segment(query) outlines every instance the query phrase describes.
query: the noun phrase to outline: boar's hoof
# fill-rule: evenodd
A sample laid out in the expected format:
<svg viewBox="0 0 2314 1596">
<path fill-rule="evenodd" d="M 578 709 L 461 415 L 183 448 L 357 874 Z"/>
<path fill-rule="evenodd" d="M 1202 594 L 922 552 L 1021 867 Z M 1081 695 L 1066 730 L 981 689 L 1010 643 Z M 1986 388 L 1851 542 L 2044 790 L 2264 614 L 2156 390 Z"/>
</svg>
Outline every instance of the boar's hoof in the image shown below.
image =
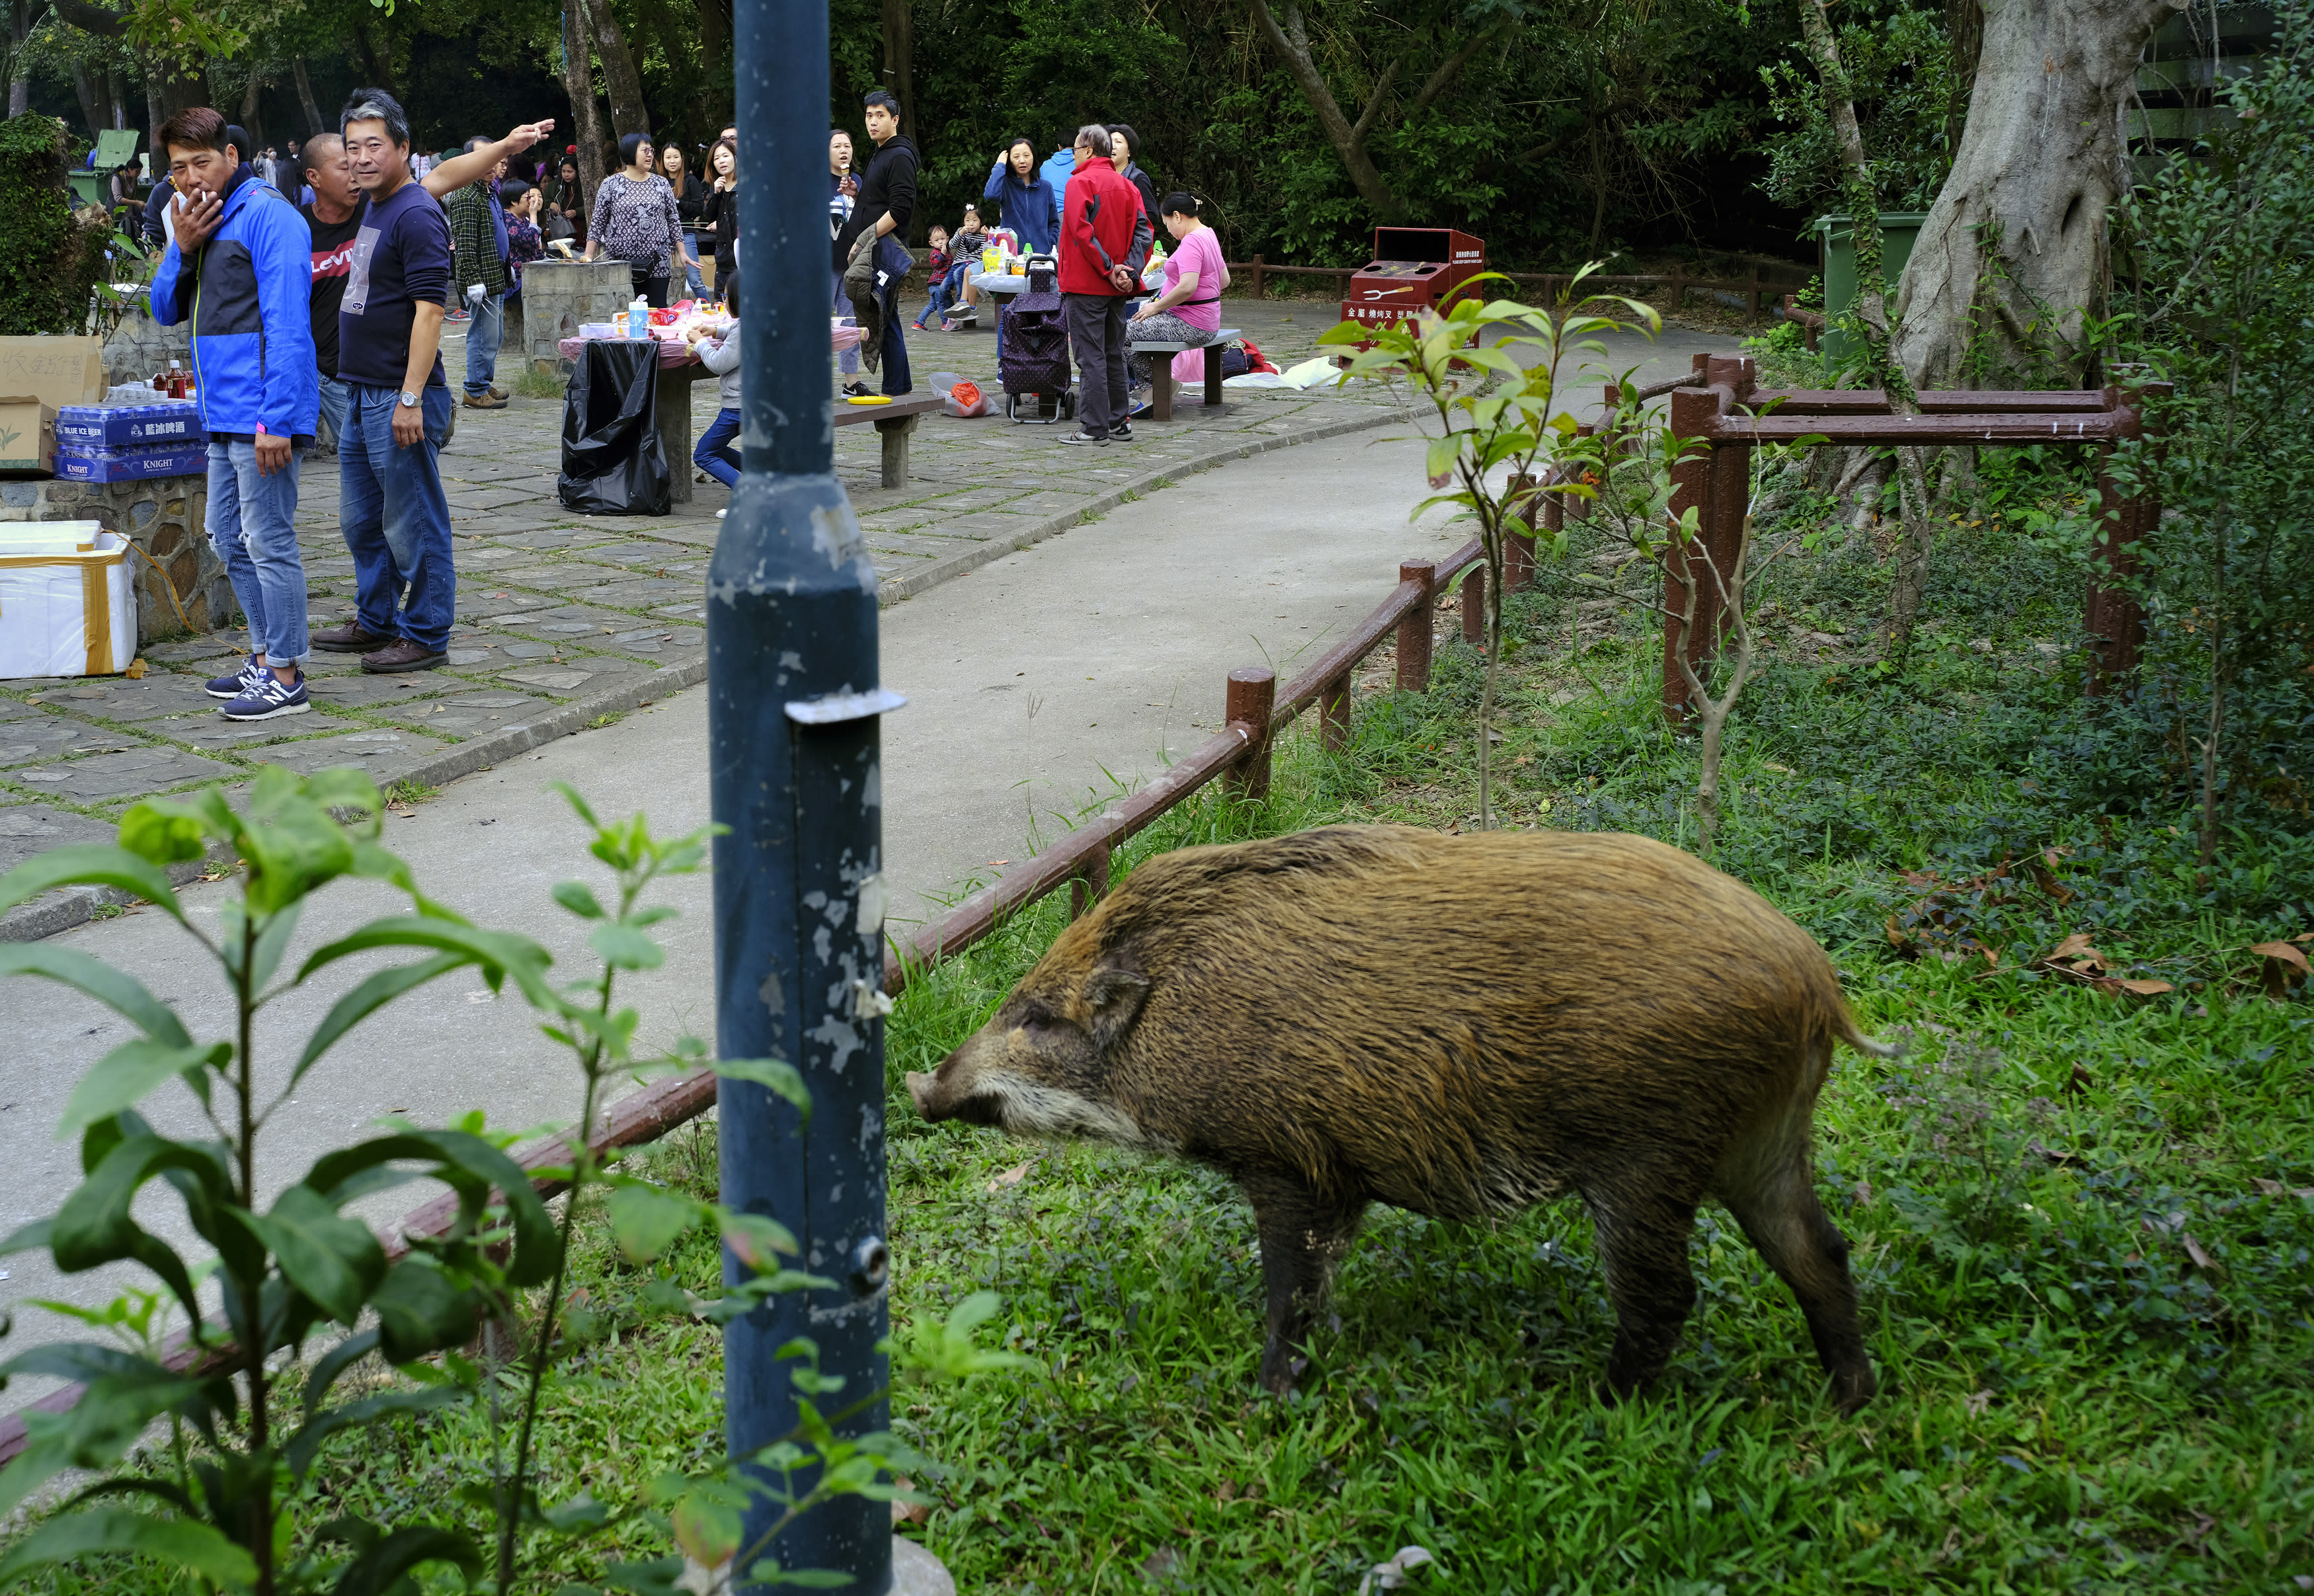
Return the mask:
<svg viewBox="0 0 2314 1596">
<path fill-rule="evenodd" d="M 1259 1375 L 1259 1385 L 1273 1395 L 1284 1398 L 1291 1394 L 1302 1371 L 1308 1368 L 1309 1359 L 1294 1354 L 1291 1347 L 1282 1344 L 1273 1343 L 1265 1347 Z"/>
<path fill-rule="evenodd" d="M 1842 1415 L 1852 1415 L 1875 1398 L 1879 1389 L 1877 1378 L 1869 1366 L 1834 1375 L 1833 1382 L 1834 1399 Z"/>
</svg>

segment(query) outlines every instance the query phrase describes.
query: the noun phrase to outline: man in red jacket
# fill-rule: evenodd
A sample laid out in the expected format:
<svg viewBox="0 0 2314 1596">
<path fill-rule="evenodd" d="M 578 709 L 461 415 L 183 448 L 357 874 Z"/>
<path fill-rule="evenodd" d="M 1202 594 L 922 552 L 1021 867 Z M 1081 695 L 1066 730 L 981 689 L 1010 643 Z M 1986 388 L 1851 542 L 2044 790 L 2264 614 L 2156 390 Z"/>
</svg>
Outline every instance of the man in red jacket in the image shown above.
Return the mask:
<svg viewBox="0 0 2314 1596">
<path fill-rule="evenodd" d="M 1125 305 L 1154 234 L 1136 189 L 1111 166 L 1109 135 L 1101 124 L 1088 124 L 1079 130 L 1073 146 L 1074 170 L 1066 183 L 1058 246 L 1058 286 L 1063 295 L 1070 340 L 1078 364 L 1080 429 L 1061 440 L 1071 445 L 1104 445 L 1111 440 L 1130 441 Z"/>
</svg>

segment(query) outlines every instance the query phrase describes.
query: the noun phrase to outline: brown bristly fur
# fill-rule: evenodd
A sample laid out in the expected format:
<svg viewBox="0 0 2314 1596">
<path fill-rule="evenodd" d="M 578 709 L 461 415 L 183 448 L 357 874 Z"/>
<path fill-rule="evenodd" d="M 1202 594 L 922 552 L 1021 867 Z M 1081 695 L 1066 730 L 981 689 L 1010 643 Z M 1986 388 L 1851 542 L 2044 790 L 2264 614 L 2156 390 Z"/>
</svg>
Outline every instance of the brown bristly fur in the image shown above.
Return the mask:
<svg viewBox="0 0 2314 1596">
<path fill-rule="evenodd" d="M 1457 1220 L 1514 1212 L 1566 1190 L 1580 1195 L 1594 1217 L 1619 1323 L 1609 1380 L 1626 1394 L 1660 1373 L 1695 1296 L 1687 1248 L 1697 1204 L 1718 1199 L 1798 1299 L 1841 1406 L 1860 1406 L 1877 1389 L 1862 1345 L 1845 1244 L 1812 1190 L 1813 1108 L 1837 1042 L 1886 1054 L 1858 1030 L 1824 950 L 1753 890 L 1673 848 L 1621 833 L 1496 833 L 1456 836 L 1377 825 L 1331 828 L 1261 842 L 1184 850 L 1147 861 L 1059 939 L 983 1029 L 910 1089 L 921 1112 L 1033 1134 L 1088 1136 L 1175 1153 L 1236 1178 L 1257 1214 L 1269 1302 L 1262 1381 L 1285 1390 L 1301 1367 L 1296 1350 L 1369 1202 Z"/>
</svg>

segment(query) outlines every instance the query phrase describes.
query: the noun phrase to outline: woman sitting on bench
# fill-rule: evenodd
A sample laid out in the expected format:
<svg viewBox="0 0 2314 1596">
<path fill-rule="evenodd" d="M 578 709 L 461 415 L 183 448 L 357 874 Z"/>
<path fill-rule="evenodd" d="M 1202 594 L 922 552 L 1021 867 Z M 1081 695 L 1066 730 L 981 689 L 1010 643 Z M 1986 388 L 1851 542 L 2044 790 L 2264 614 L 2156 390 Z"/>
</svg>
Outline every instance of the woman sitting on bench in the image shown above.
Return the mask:
<svg viewBox="0 0 2314 1596">
<path fill-rule="evenodd" d="M 1142 304 L 1126 323 L 1127 343 L 1179 343 L 1195 346 L 1207 342 L 1220 329 L 1219 299 L 1230 278 L 1214 232 L 1198 218 L 1198 200 L 1185 191 L 1169 193 L 1160 204 L 1161 221 L 1177 243 L 1164 265 L 1164 291 Z M 1134 385 L 1150 381 L 1149 355 L 1131 356 Z"/>
</svg>

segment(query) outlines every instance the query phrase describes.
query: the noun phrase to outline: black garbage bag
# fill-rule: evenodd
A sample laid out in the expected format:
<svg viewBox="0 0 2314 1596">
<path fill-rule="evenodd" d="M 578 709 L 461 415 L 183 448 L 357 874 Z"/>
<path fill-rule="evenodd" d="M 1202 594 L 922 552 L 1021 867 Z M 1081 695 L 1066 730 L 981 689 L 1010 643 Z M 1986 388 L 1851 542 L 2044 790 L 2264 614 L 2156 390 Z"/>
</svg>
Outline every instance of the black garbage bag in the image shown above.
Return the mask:
<svg viewBox="0 0 2314 1596">
<path fill-rule="evenodd" d="M 666 516 L 671 512 L 673 483 L 654 416 L 659 375 L 659 345 L 656 339 L 606 339 L 584 342 L 566 395 L 558 493 L 563 505 L 580 515 Z"/>
</svg>

